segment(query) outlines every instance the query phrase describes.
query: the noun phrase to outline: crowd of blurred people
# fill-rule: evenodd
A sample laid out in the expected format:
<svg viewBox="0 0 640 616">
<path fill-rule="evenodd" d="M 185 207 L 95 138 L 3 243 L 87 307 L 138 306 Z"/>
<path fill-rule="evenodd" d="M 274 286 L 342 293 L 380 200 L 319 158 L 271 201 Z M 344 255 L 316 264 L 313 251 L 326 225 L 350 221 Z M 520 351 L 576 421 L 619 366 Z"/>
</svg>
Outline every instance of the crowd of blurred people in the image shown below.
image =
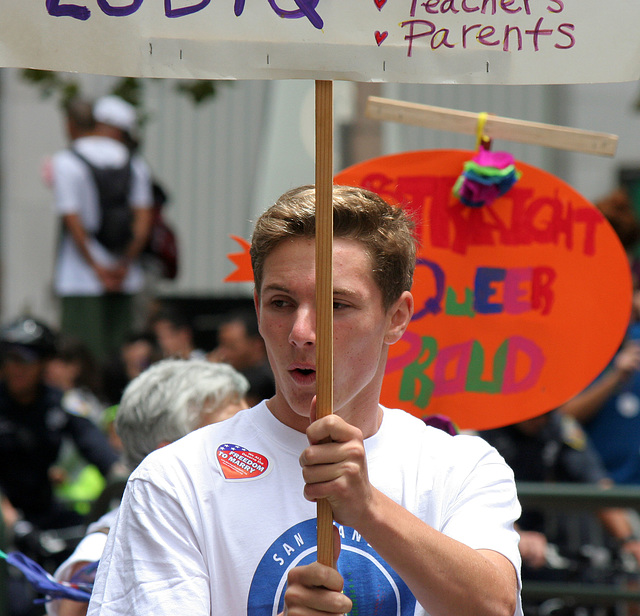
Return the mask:
<svg viewBox="0 0 640 616">
<path fill-rule="evenodd" d="M 117 441 L 107 442 L 113 418 L 111 414 L 129 383 L 160 361 L 167 359 L 229 364 L 247 379 L 246 399 L 253 404 L 275 394 L 275 384 L 253 313 L 242 311 L 221 317 L 217 345 L 211 349 L 197 349 L 194 342 L 195 333 L 190 319 L 174 307 L 161 307 L 150 320 L 148 328 L 129 335 L 116 353 L 103 362 L 97 361 L 87 345 L 75 337 L 62 334 L 38 318 L 22 316 L 4 325 L 0 331 L 0 482 L 8 510 L 10 503 L 37 526 L 49 528 L 68 525 L 80 519 L 72 513 L 61 513 L 51 505 L 54 496 L 77 503 L 80 511 L 87 512 L 83 502 L 93 500 L 103 488 L 119 453 Z M 228 333 L 230 324 L 240 323 L 251 332 Z M 33 479 L 12 471 L 23 467 L 35 470 Z"/>
<path fill-rule="evenodd" d="M 258 353 L 253 342 L 252 360 L 239 351 L 237 360 L 224 344 L 211 349 L 197 349 L 194 344 L 195 333 L 189 319 L 174 308 L 164 307 L 157 311 L 145 330 L 129 335 L 116 353 L 102 362 L 96 359 L 86 344 L 49 326 L 41 319 L 26 315 L 6 323 L 0 330 L 0 491 L 6 544 L 21 550 L 53 571 L 74 544 L 84 533 L 85 525 L 95 517 L 95 504 L 111 484 L 120 482 L 129 475 L 130 463 L 122 457 L 127 451 L 127 428 L 115 429 L 120 403 L 137 390 L 138 399 L 146 392 L 152 375 L 164 374 L 163 387 L 168 387 L 169 372 L 179 374 L 173 381 L 172 400 L 175 407 L 191 405 L 190 397 L 201 391 L 197 402 L 204 422 L 216 421 L 250 405 L 246 400 L 272 396 L 276 388 L 263 354 Z M 33 597 L 23 579 L 8 576 L 11 616 L 42 614 L 31 605 Z M 57 554 L 45 553 L 37 538 L 43 533 L 67 532 L 68 540 Z M 235 374 L 234 391 L 222 389 L 223 376 L 228 380 Z M 162 439 L 168 443 L 186 432 L 181 427 Z M 134 390 L 129 387 L 136 381 L 147 382 L 147 388 Z M 216 387 L 225 394 L 224 409 L 216 398 Z M 155 438 L 154 426 L 148 425 L 149 438 Z M 190 371 L 177 369 L 182 366 L 191 366 Z M 159 430 L 169 430 L 165 421 Z M 205 424 L 199 421 L 188 429 Z M 79 535 L 68 534 L 71 528 Z M 155 416 L 149 422 L 163 419 Z"/>
<path fill-rule="evenodd" d="M 191 317 L 171 304 L 157 301 L 157 280 L 175 278 L 178 271 L 177 238 L 161 214 L 169 197 L 141 155 L 136 108 L 120 97 L 111 95 L 91 101 L 75 97 L 64 105 L 64 119 L 67 144 L 45 164 L 43 176 L 51 191 L 54 209 L 60 220 L 53 286 L 60 305 L 60 324 L 54 328 L 36 315 L 25 314 L 0 324 L 0 458 L 1 550 L 17 549 L 65 582 L 83 565 L 97 562 L 129 473 L 145 455 L 201 426 L 220 421 L 275 393 L 275 382 L 253 310 L 239 310 L 221 319 L 211 347 L 199 348 Z M 0 561 L 0 616 L 42 616 L 44 608 L 26 577 Z M 85 615 L 87 604 L 66 600 L 47 603 L 46 612 L 60 616 Z"/>
<path fill-rule="evenodd" d="M 0 325 L 0 489 L 4 526 L 10 533 L 26 524 L 38 531 L 65 528 L 84 523 L 93 503 L 111 481 L 127 472 L 120 459 L 123 444 L 114 426 L 118 406 L 129 384 L 163 359 L 228 365 L 247 379 L 246 399 L 254 403 L 273 394 L 276 387 L 252 310 L 221 319 L 212 348 L 197 348 L 197 335 L 189 315 L 169 304 L 157 301 L 154 285 L 158 278 L 174 278 L 177 272 L 175 246 L 157 246 L 153 234 L 163 225 L 159 212 L 168 198 L 140 153 L 139 119 L 135 107 L 119 96 L 107 95 L 92 101 L 75 97 L 63 106 L 67 144 L 46 163 L 43 176 L 51 191 L 54 209 L 61 220 L 53 287 L 60 301 L 60 323 L 55 327 L 35 315 L 24 314 Z"/>
</svg>

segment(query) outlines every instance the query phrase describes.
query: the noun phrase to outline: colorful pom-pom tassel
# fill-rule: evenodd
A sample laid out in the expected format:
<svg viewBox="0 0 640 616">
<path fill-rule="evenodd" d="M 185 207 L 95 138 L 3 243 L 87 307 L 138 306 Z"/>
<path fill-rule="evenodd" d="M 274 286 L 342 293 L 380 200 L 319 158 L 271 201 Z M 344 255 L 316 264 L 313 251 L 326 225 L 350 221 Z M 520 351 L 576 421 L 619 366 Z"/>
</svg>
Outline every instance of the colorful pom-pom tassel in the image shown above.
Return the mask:
<svg viewBox="0 0 640 616">
<path fill-rule="evenodd" d="M 454 185 L 453 192 L 460 201 L 469 207 L 479 207 L 490 204 L 509 190 L 522 175 L 516 168 L 513 156 L 507 152 L 495 152 L 481 148 L 473 159 L 464 164 L 464 170 Z"/>
</svg>

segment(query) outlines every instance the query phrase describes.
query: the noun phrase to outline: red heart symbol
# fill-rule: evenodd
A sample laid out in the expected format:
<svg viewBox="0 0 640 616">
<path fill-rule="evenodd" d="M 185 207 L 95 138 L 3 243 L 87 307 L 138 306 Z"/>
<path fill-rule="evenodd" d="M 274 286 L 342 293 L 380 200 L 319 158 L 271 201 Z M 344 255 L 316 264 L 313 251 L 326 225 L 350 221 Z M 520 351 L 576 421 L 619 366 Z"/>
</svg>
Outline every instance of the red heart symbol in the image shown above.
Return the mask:
<svg viewBox="0 0 640 616">
<path fill-rule="evenodd" d="M 231 444 L 223 444 L 217 448 L 217 457 L 220 468 L 226 480 L 244 480 L 257 478 L 265 473 L 269 467 L 269 462 L 266 456 L 248 450 L 243 447 Z"/>
<path fill-rule="evenodd" d="M 388 0 L 374 0 L 375 3 L 379 11 L 383 8 L 387 1 Z"/>
<path fill-rule="evenodd" d="M 381 32 L 376 30 L 375 34 L 375 38 L 378 46 L 380 46 L 388 36 L 388 31 Z"/>
</svg>

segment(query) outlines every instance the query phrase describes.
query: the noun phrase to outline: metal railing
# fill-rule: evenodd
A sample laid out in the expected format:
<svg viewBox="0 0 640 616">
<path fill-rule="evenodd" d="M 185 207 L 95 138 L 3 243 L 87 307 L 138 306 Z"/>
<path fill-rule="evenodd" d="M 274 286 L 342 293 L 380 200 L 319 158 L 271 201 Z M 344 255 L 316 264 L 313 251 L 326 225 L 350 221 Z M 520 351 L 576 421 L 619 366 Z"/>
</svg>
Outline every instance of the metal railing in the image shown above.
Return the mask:
<svg viewBox="0 0 640 616">
<path fill-rule="evenodd" d="M 613 486 L 609 488 L 604 488 L 594 485 L 570 483 L 549 483 L 517 482 L 518 496 L 523 508 L 535 507 L 559 510 L 564 509 L 589 509 L 593 510 L 609 507 L 620 507 L 640 510 L 640 486 Z"/>
<path fill-rule="evenodd" d="M 520 502 L 525 510 L 540 509 L 559 511 L 594 511 L 605 508 L 618 507 L 640 511 L 640 486 L 614 486 L 607 488 L 586 484 L 517 482 L 517 489 Z M 640 589 L 613 584 L 533 581 L 527 580 L 523 582 L 522 596 L 524 600 L 536 600 L 557 597 L 571 602 L 575 605 L 612 605 L 622 602 L 634 602 L 640 605 Z"/>
</svg>

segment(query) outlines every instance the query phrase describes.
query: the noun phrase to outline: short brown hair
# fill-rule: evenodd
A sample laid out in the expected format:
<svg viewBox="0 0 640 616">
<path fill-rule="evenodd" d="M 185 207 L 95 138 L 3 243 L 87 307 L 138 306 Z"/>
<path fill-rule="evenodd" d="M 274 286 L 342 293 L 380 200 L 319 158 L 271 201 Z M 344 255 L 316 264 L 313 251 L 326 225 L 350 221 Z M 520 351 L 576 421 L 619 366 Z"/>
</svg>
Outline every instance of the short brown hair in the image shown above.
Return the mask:
<svg viewBox="0 0 640 616">
<path fill-rule="evenodd" d="M 375 193 L 359 188 L 344 186 L 333 186 L 333 223 L 334 237 L 354 239 L 362 244 L 371 260 L 374 279 L 382 292 L 384 308 L 388 309 L 400 296 L 402 292 L 411 288 L 416 257 L 416 245 L 413 233 L 413 223 L 402 209 L 390 205 Z M 286 192 L 256 222 L 250 251 L 256 289 L 260 295 L 265 258 L 286 238 L 307 238 L 315 236 L 315 186 L 303 186 Z"/>
</svg>

